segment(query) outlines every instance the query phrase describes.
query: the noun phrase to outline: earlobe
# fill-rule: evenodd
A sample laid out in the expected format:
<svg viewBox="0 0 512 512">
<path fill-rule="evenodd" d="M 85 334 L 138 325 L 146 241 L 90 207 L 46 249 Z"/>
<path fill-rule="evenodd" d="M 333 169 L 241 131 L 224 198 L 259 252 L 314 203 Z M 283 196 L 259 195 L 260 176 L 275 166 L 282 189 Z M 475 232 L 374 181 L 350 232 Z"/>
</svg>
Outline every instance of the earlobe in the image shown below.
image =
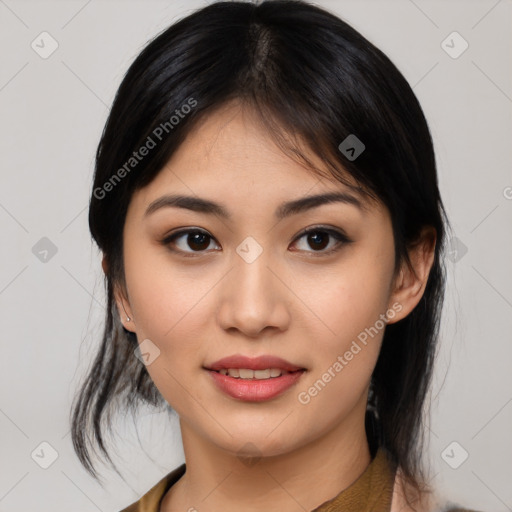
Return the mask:
<svg viewBox="0 0 512 512">
<path fill-rule="evenodd" d="M 131 320 L 130 316 L 126 312 L 125 306 L 124 308 L 124 303 L 122 303 L 122 305 L 124 312 L 126 316 L 126 321 L 128 322 L 132 321 Z"/>
<path fill-rule="evenodd" d="M 108 273 L 108 267 L 106 254 L 103 254 L 102 261 L 102 268 L 105 275 L 109 274 Z"/>
<path fill-rule="evenodd" d="M 126 294 L 120 290 L 117 285 L 114 292 L 117 309 L 120 316 L 121 323 L 123 324 L 124 328 L 134 333 L 135 324 L 129 303 L 126 298 Z"/>
<path fill-rule="evenodd" d="M 133 317 L 129 303 L 127 299 L 127 293 L 125 289 L 121 289 L 120 285 L 114 285 L 114 297 L 121 322 L 125 328 L 130 331 L 135 332 L 134 329 L 135 326 Z M 102 268 L 104 273 L 108 276 L 108 266 L 106 254 L 103 254 L 102 261 Z"/>
<path fill-rule="evenodd" d="M 388 320 L 388 324 L 396 322 L 406 317 L 417 305 L 423 296 L 435 255 L 436 235 L 435 228 L 428 226 L 423 228 L 420 236 L 417 241 L 408 249 L 409 262 L 404 261 L 396 278 L 393 287 L 393 291 L 390 297 L 390 304 L 400 303 L 401 307 L 400 312 L 394 316 L 392 320 Z"/>
</svg>

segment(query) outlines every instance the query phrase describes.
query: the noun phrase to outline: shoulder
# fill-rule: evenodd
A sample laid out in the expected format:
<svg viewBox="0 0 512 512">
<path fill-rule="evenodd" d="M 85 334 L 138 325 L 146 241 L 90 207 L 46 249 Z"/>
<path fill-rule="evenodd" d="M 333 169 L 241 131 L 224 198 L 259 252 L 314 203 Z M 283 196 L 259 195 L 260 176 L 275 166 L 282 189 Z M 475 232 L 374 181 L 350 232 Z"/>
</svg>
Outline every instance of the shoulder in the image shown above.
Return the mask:
<svg viewBox="0 0 512 512">
<path fill-rule="evenodd" d="M 469 509 L 458 505 L 453 503 L 447 503 L 443 506 L 435 509 L 431 511 L 434 512 L 484 512 L 482 511 L 478 511 L 473 509 Z"/>
<path fill-rule="evenodd" d="M 463 508 L 456 505 L 449 505 L 442 508 L 440 508 L 432 510 L 432 512 L 484 512 L 482 511 L 478 511 L 473 509 Z"/>
<path fill-rule="evenodd" d="M 395 481 L 393 489 L 391 512 L 485 512 L 466 508 L 455 503 L 440 499 L 435 493 L 430 494 L 426 493 L 422 496 L 410 489 L 404 490 L 405 485 L 403 476 L 398 468 L 395 475 Z M 408 500 L 404 497 L 407 493 Z"/>
<path fill-rule="evenodd" d="M 185 463 L 173 470 L 163 477 L 138 500 L 119 512 L 159 512 L 161 502 L 165 494 L 173 484 L 177 482 L 185 472 L 186 468 Z"/>
</svg>

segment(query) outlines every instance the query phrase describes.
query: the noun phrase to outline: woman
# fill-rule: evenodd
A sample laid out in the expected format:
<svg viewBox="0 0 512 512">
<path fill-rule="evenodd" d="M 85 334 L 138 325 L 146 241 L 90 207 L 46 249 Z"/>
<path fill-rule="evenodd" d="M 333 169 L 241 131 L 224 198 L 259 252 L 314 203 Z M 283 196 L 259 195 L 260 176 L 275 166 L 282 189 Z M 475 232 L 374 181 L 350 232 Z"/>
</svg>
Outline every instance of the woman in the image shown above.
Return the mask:
<svg viewBox="0 0 512 512">
<path fill-rule="evenodd" d="M 156 406 L 168 404 L 179 416 L 186 463 L 167 475 L 125 512 L 311 510 L 431 511 L 440 509 L 421 464 L 423 408 L 431 378 L 444 288 L 443 254 L 446 218 L 438 188 L 434 153 L 428 127 L 419 103 L 403 76 L 383 53 L 338 17 L 302 1 L 266 1 L 259 4 L 218 1 L 174 24 L 148 44 L 129 69 L 117 93 L 98 148 L 89 219 L 91 233 L 102 252 L 108 296 L 106 323 L 101 348 L 73 408 L 73 444 L 82 463 L 96 477 L 89 451 L 89 430 L 106 458 L 111 462 L 103 437 L 103 417 L 110 425 L 114 405 L 134 409 L 140 399 Z"/>
</svg>

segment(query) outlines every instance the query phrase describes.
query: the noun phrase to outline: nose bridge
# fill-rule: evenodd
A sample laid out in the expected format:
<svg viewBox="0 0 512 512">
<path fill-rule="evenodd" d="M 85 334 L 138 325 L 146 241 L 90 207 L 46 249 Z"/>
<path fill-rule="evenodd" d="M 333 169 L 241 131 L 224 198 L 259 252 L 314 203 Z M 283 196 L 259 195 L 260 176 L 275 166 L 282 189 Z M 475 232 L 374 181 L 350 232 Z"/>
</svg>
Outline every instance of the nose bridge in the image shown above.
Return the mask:
<svg viewBox="0 0 512 512">
<path fill-rule="evenodd" d="M 236 328 L 246 334 L 254 336 L 267 327 L 271 326 L 284 329 L 288 320 L 288 316 L 282 295 L 283 291 L 269 267 L 272 268 L 272 250 L 265 248 L 252 237 L 247 237 L 236 248 L 232 260 L 232 270 L 228 275 L 228 280 L 222 296 L 219 321 L 225 329 L 230 328 Z"/>
<path fill-rule="evenodd" d="M 254 242 L 244 242 L 236 249 L 237 255 L 234 259 L 236 282 L 236 287 L 242 292 L 241 296 L 255 299 L 259 298 L 265 298 L 269 295 L 271 284 L 269 281 L 271 274 L 268 268 L 271 263 L 269 258 L 271 250 L 258 249 Z"/>
</svg>

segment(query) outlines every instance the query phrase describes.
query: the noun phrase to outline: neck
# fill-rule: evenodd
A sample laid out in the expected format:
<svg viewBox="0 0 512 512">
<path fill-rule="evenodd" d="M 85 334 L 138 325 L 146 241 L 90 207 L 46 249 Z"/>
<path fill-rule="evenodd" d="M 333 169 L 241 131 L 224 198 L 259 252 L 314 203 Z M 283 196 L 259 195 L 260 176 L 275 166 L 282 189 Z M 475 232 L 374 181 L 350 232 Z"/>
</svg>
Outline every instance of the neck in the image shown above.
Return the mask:
<svg viewBox="0 0 512 512">
<path fill-rule="evenodd" d="M 195 431 L 184 421 L 180 421 L 186 464 L 186 473 L 167 493 L 161 505 L 161 512 L 170 512 L 176 510 L 201 510 L 203 506 L 209 510 L 238 511 L 242 509 L 247 512 L 278 509 L 282 512 L 290 512 L 300 510 L 312 510 L 350 486 L 365 470 L 372 461 L 364 427 L 364 409 L 344 421 L 326 434 L 303 445 L 290 452 L 278 455 L 250 458 L 243 458 L 216 445 Z"/>
</svg>

